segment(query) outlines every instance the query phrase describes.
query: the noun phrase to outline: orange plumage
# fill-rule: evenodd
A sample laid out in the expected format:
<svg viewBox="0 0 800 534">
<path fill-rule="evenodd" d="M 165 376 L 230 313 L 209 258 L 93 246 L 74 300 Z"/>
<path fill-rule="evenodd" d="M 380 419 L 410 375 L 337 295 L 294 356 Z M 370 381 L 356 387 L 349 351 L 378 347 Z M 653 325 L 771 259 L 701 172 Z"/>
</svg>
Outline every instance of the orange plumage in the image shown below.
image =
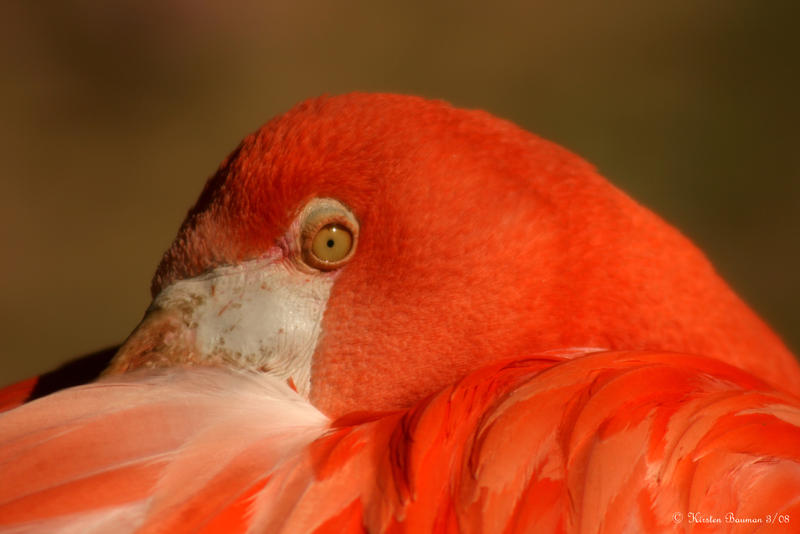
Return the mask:
<svg viewBox="0 0 800 534">
<path fill-rule="evenodd" d="M 46 397 L 0 416 L 0 472 L 7 483 L 0 493 L 0 526 L 46 532 L 77 525 L 86 532 L 123 524 L 132 532 L 343 532 L 537 532 L 704 531 L 703 516 L 791 518 L 800 502 L 799 366 L 782 342 L 737 298 L 688 240 L 605 181 L 591 166 L 564 150 L 489 115 L 412 97 L 355 94 L 307 101 L 247 138 L 209 181 L 156 272 L 152 307 L 99 382 Z M 310 246 L 324 228 L 351 236 L 347 256 L 314 257 L 341 246 L 332 239 Z M 10 408 L 28 393 L 22 387 L 0 399 Z M 735 521 L 721 528 L 747 529 Z"/>
<path fill-rule="evenodd" d="M 575 355 L 545 354 L 486 366 L 406 411 L 361 416 L 362 421 L 329 422 L 308 406 L 280 407 L 290 393 L 268 379 L 213 370 L 169 374 L 135 373 L 130 377 L 69 390 L 7 414 L 0 457 L 7 476 L 16 483 L 0 492 L 0 525 L 25 524 L 49 532 L 66 520 L 89 525 L 93 519 L 102 533 L 130 520 L 120 532 L 429 532 L 653 532 L 703 530 L 703 524 L 689 523 L 689 512 L 725 521 L 712 527 L 714 532 L 749 532 L 764 526 L 768 516 L 798 517 L 800 502 L 800 405 L 796 397 L 776 391 L 743 371 L 711 359 L 672 353 L 634 352 L 601 352 Z M 761 519 L 748 527 L 726 521 L 726 517 Z M 74 461 L 60 462 L 66 451 Z M 776 531 L 792 527 L 775 522 Z M 114 440 L 97 439 L 112 433 Z"/>
</svg>

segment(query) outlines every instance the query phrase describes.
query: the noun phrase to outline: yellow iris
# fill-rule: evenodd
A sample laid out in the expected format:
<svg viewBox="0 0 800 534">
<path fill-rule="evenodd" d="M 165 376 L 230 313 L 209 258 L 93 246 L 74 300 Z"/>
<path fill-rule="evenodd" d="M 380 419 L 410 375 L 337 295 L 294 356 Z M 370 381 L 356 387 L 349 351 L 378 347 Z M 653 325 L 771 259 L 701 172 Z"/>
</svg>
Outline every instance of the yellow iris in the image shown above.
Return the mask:
<svg viewBox="0 0 800 534">
<path fill-rule="evenodd" d="M 335 263 L 345 258 L 352 248 L 353 242 L 353 237 L 351 233 L 345 226 L 335 223 L 324 225 L 313 238 L 311 245 L 311 250 L 314 256 L 320 261 L 328 263 Z"/>
</svg>

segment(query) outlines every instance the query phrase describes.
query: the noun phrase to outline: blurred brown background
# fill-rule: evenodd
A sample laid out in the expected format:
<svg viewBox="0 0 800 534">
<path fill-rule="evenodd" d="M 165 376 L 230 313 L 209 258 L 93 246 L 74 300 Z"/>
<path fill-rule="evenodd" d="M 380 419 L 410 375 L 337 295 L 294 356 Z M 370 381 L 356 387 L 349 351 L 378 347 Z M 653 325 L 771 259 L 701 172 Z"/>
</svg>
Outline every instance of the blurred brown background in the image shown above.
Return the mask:
<svg viewBox="0 0 800 534">
<path fill-rule="evenodd" d="M 4 2 L 0 8 L 2 194 L 0 198 L 0 385 L 47 369 L 71 357 L 122 340 L 136 324 L 148 303 L 149 276 L 203 183 L 244 134 L 305 97 L 356 90 L 404 92 L 446 99 L 460 106 L 484 108 L 571 148 L 596 164 L 612 181 L 680 227 L 709 254 L 721 272 L 797 351 L 800 347 L 800 102 L 799 2 L 644 2 L 632 0 L 610 3 L 501 2 L 390 3 L 364 1 L 204 2 L 187 0 L 94 2 L 73 0 L 58 2 Z"/>
</svg>

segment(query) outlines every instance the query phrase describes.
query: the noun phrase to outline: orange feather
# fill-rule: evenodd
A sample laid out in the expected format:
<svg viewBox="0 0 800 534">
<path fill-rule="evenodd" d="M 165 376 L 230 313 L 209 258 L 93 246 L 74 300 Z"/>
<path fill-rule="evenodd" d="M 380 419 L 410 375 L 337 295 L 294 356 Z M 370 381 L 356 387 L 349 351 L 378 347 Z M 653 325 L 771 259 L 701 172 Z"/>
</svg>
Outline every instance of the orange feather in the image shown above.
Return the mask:
<svg viewBox="0 0 800 534">
<path fill-rule="evenodd" d="M 712 518 L 800 517 L 800 398 L 777 391 L 743 371 L 711 359 L 672 353 L 636 352 L 595 352 L 569 358 L 548 354 L 490 365 L 409 409 L 338 427 L 273 379 L 214 370 L 177 371 L 167 381 L 162 373 L 145 372 L 56 394 L 0 417 L 0 462 L 5 487 L 0 496 L 0 532 L 31 526 L 43 531 L 69 518 L 75 525 L 101 524 L 105 515 L 116 532 L 244 532 L 387 532 L 656 532 L 691 529 L 693 524 L 675 522 L 676 514 L 700 513 Z M 756 529 L 726 522 L 714 532 L 748 532 Z M 116 521 L 129 512 L 129 530 Z"/>
</svg>

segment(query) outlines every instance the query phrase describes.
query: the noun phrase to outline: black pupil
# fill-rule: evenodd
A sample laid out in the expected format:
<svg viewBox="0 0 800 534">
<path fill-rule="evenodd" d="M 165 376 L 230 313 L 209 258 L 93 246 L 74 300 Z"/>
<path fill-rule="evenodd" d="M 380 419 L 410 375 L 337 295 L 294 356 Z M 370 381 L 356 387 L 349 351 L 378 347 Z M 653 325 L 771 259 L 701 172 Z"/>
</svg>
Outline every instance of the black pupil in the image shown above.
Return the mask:
<svg viewBox="0 0 800 534">
<path fill-rule="evenodd" d="M 335 244 L 335 241 L 332 239 L 328 239 L 326 243 L 327 247 L 329 248 L 333 248 Z"/>
</svg>

